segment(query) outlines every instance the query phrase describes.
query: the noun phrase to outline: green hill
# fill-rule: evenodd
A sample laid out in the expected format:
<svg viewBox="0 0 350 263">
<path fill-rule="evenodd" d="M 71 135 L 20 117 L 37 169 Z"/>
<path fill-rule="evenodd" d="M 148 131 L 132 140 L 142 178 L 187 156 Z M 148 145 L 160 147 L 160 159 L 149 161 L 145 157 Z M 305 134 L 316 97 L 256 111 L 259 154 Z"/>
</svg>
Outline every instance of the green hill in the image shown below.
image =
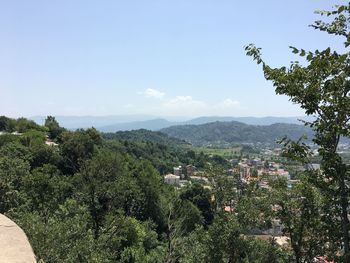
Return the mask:
<svg viewBox="0 0 350 263">
<path fill-rule="evenodd" d="M 102 134 L 103 138 L 108 139 L 115 139 L 124 141 L 149 142 L 170 146 L 173 146 L 188 145 L 188 142 L 184 141 L 184 140 L 172 137 L 166 134 L 161 132 L 157 132 L 144 129 L 138 129 L 140 130 L 125 131 L 121 131 L 113 133 L 104 133 Z"/>
<path fill-rule="evenodd" d="M 169 127 L 161 130 L 161 132 L 168 134 L 169 136 L 184 140 L 196 146 L 211 145 L 220 146 L 244 143 L 266 143 L 271 144 L 275 143 L 277 139 L 281 139 L 285 136 L 295 140 L 306 134 L 309 139 L 313 136 L 312 130 L 302 125 L 281 123 L 269 125 L 250 125 L 234 121 L 230 122 L 215 122 L 198 125 L 181 125 Z"/>
</svg>

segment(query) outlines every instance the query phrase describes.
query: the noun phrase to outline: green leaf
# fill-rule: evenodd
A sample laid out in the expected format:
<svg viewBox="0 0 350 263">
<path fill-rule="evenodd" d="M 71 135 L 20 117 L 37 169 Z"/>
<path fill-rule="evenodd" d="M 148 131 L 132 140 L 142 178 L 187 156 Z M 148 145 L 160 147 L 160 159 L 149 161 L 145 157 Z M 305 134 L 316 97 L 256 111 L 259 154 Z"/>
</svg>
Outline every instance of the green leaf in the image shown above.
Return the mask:
<svg viewBox="0 0 350 263">
<path fill-rule="evenodd" d="M 299 53 L 299 50 L 296 48 L 292 46 L 289 47 L 292 49 L 292 53 L 296 54 Z"/>
<path fill-rule="evenodd" d="M 345 6 L 343 5 L 338 8 L 338 13 L 340 13 L 344 11 L 345 10 Z"/>
<path fill-rule="evenodd" d="M 307 58 L 308 61 L 311 61 L 313 57 L 313 54 L 310 52 L 309 52 L 306 58 Z"/>
</svg>

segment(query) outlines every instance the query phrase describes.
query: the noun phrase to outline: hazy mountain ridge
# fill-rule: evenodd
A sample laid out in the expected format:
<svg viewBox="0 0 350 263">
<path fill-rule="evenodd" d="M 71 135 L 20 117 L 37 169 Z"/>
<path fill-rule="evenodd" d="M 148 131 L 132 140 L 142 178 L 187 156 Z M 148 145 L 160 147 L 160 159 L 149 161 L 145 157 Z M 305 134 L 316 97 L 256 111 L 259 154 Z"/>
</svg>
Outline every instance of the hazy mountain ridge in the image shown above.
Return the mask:
<svg viewBox="0 0 350 263">
<path fill-rule="evenodd" d="M 147 115 L 106 115 L 104 116 L 55 116 L 56 120 L 59 122 L 62 127 L 69 129 L 85 128 L 94 127 L 100 127 L 112 125 L 122 123 L 129 123 L 138 122 L 142 121 L 156 118 L 155 116 Z M 44 123 L 46 116 L 33 116 L 28 119 L 30 119 L 41 125 Z"/>
<path fill-rule="evenodd" d="M 280 123 L 268 125 L 250 125 L 235 121 L 229 122 L 214 122 L 197 125 L 178 125 L 162 129 L 161 131 L 169 135 L 169 136 L 184 140 L 194 145 L 202 146 L 203 145 L 221 145 L 245 143 L 267 143 L 271 144 L 275 143 L 277 139 L 280 139 L 286 136 L 291 139 L 296 140 L 305 134 L 310 140 L 313 136 L 313 133 L 311 129 L 302 125 L 294 124 Z"/>
<path fill-rule="evenodd" d="M 203 116 L 205 117 L 201 117 L 195 118 L 187 122 L 187 124 L 202 124 L 219 121 L 220 122 L 228 122 L 235 121 L 251 125 L 269 125 L 279 123 L 298 124 L 302 124 L 301 120 L 309 121 L 313 119 L 314 118 L 306 116 L 292 117 L 276 117 L 272 116 L 260 117 L 234 117 L 208 116 Z"/>
<path fill-rule="evenodd" d="M 311 117 L 275 117 L 271 116 L 263 117 L 241 117 L 219 116 L 206 116 L 195 118 L 188 120 L 184 117 L 168 117 L 164 118 L 146 115 L 111 115 L 109 116 L 57 116 L 56 118 L 61 125 L 62 126 L 68 129 L 72 129 L 94 127 L 103 132 L 114 132 L 124 130 L 135 130 L 139 129 L 158 130 L 177 125 L 198 125 L 217 121 L 224 122 L 236 121 L 247 124 L 254 125 L 269 125 L 277 123 L 303 124 L 298 119 L 311 120 Z M 43 124 L 46 117 L 44 116 L 35 116 L 30 118 L 39 124 Z"/>
<path fill-rule="evenodd" d="M 180 124 L 177 122 L 171 122 L 165 119 L 162 119 L 158 118 L 160 119 L 155 119 L 143 121 L 139 121 L 123 123 L 118 123 L 111 125 L 99 127 L 97 127 L 97 129 L 103 132 L 109 132 L 126 131 L 142 129 L 145 129 L 154 131 L 158 130 L 175 125 Z"/>
</svg>

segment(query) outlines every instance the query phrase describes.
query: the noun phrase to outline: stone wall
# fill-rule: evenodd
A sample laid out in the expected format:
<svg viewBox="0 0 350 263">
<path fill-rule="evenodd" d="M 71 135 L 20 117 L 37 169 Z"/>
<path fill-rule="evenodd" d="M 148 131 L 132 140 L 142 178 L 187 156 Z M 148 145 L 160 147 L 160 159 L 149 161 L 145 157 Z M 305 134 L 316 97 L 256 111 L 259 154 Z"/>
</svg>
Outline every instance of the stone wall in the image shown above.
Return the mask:
<svg viewBox="0 0 350 263">
<path fill-rule="evenodd" d="M 0 215 L 0 262 L 13 263 L 36 263 L 35 255 L 24 231 L 15 223 L 7 217 L 1 214 Z"/>
</svg>

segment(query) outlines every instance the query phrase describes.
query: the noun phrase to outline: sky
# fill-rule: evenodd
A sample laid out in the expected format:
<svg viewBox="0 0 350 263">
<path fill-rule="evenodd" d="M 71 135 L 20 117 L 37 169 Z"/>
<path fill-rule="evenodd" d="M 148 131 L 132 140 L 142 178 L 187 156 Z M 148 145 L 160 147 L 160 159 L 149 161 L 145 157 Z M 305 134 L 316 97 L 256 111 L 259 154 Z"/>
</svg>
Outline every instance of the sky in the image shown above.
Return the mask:
<svg viewBox="0 0 350 263">
<path fill-rule="evenodd" d="M 0 114 L 12 117 L 43 115 L 114 115 L 145 114 L 157 116 L 185 116 L 190 117 L 214 115 L 219 116 L 302 116 L 303 110 L 289 102 L 287 97 L 276 95 L 272 84 L 265 80 L 261 68 L 245 55 L 244 46 L 252 42 L 262 49 L 264 59 L 273 66 L 283 66 L 298 58 L 291 54 L 289 46 L 301 47 L 307 50 L 322 49 L 329 46 L 340 47 L 340 40 L 317 31 L 308 26 L 320 17 L 313 12 L 320 9 L 329 9 L 340 2 L 321 0 L 172 0 L 127 0 L 94 1 L 86 0 L 30 0 L 0 1 Z"/>
</svg>

